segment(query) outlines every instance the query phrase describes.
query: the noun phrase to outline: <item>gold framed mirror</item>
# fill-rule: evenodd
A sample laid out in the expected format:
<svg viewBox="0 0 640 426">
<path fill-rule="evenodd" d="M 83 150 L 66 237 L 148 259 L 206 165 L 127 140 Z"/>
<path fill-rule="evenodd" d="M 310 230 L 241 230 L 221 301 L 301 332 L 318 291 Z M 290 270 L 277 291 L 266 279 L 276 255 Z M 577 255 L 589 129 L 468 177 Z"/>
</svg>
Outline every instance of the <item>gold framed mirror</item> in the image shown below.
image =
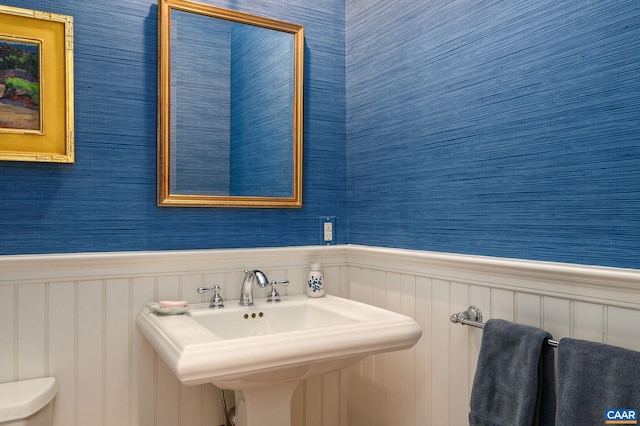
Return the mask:
<svg viewBox="0 0 640 426">
<path fill-rule="evenodd" d="M 293 208 L 302 206 L 302 104 L 304 35 L 303 26 L 184 0 L 159 0 L 159 99 L 158 128 L 158 206 L 189 206 Z"/>
</svg>

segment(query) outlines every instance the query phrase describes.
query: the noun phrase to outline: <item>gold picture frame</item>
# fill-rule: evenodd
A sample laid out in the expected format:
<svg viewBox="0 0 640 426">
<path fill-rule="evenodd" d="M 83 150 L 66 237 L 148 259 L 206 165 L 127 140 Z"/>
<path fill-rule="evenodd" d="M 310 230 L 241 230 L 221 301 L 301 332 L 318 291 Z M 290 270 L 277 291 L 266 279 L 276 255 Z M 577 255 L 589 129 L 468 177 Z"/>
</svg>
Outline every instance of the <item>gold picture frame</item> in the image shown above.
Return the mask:
<svg viewBox="0 0 640 426">
<path fill-rule="evenodd" d="M 73 18 L 70 16 L 0 5 L 0 160 L 17 161 L 74 163 Z"/>
</svg>

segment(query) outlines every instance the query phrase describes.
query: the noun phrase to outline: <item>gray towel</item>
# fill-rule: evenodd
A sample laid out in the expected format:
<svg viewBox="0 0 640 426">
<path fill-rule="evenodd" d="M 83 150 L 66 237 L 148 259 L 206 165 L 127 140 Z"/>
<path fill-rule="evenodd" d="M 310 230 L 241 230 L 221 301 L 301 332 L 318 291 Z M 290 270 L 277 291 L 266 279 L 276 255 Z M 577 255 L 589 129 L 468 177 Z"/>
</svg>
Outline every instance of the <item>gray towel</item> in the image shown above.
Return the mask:
<svg viewBox="0 0 640 426">
<path fill-rule="evenodd" d="M 640 353 L 614 346 L 563 337 L 559 342 L 558 351 L 558 408 L 556 421 L 558 426 L 593 425 L 605 425 L 605 411 L 612 409 L 633 409 L 640 410 Z"/>
<path fill-rule="evenodd" d="M 510 426 L 553 425 L 555 416 L 554 349 L 546 343 L 552 336 L 545 331 L 537 328 L 501 320 L 490 320 L 485 324 L 479 358 L 471 395 L 471 409 L 469 415 L 470 426 Z"/>
</svg>

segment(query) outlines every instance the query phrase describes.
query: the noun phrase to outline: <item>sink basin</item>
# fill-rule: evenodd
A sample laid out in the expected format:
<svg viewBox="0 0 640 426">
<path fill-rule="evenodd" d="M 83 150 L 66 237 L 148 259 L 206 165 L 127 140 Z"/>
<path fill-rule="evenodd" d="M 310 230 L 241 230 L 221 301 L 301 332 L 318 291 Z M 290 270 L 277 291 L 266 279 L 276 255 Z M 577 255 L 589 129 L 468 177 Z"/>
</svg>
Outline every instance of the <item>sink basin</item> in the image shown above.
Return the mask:
<svg viewBox="0 0 640 426">
<path fill-rule="evenodd" d="M 409 317 L 361 303 L 329 295 L 316 299 L 301 295 L 284 297 L 281 302 L 273 304 L 258 299 L 252 307 L 237 306 L 237 301 L 226 301 L 224 309 L 210 309 L 207 304 L 194 304 L 189 312 L 181 315 L 158 315 L 146 307 L 141 310 L 136 321 L 138 327 L 182 383 L 189 385 L 211 382 L 220 388 L 236 390 L 236 413 L 240 404 L 246 413 L 239 416 L 237 424 L 288 425 L 290 397 L 298 382 L 308 377 L 338 370 L 349 366 L 368 355 L 409 348 L 417 342 L 422 333 L 417 323 Z M 274 419 L 272 424 L 265 420 L 265 416 Z M 276 413 L 272 410 L 280 410 L 282 415 Z"/>
<path fill-rule="evenodd" d="M 255 308 L 245 309 L 240 307 L 222 312 L 212 312 L 208 310 L 195 311 L 191 316 L 198 323 L 222 339 L 229 340 L 318 328 L 352 324 L 358 322 L 358 316 L 349 312 L 341 312 L 329 304 L 318 304 L 306 303 L 308 299 L 298 299 L 294 303 L 280 304 L 276 305 L 270 304 Z"/>
</svg>

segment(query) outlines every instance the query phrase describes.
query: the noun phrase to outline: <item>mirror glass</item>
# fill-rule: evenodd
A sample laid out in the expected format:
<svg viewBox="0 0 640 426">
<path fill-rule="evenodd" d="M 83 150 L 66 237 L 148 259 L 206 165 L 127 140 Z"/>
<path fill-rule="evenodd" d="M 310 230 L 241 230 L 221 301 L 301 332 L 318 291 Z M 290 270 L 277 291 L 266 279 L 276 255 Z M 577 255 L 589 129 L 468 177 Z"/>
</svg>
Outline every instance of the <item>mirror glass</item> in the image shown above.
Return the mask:
<svg viewBox="0 0 640 426">
<path fill-rule="evenodd" d="M 297 25 L 181 0 L 160 0 L 160 79 L 158 204 L 180 206 L 301 207 L 303 28 Z"/>
</svg>

